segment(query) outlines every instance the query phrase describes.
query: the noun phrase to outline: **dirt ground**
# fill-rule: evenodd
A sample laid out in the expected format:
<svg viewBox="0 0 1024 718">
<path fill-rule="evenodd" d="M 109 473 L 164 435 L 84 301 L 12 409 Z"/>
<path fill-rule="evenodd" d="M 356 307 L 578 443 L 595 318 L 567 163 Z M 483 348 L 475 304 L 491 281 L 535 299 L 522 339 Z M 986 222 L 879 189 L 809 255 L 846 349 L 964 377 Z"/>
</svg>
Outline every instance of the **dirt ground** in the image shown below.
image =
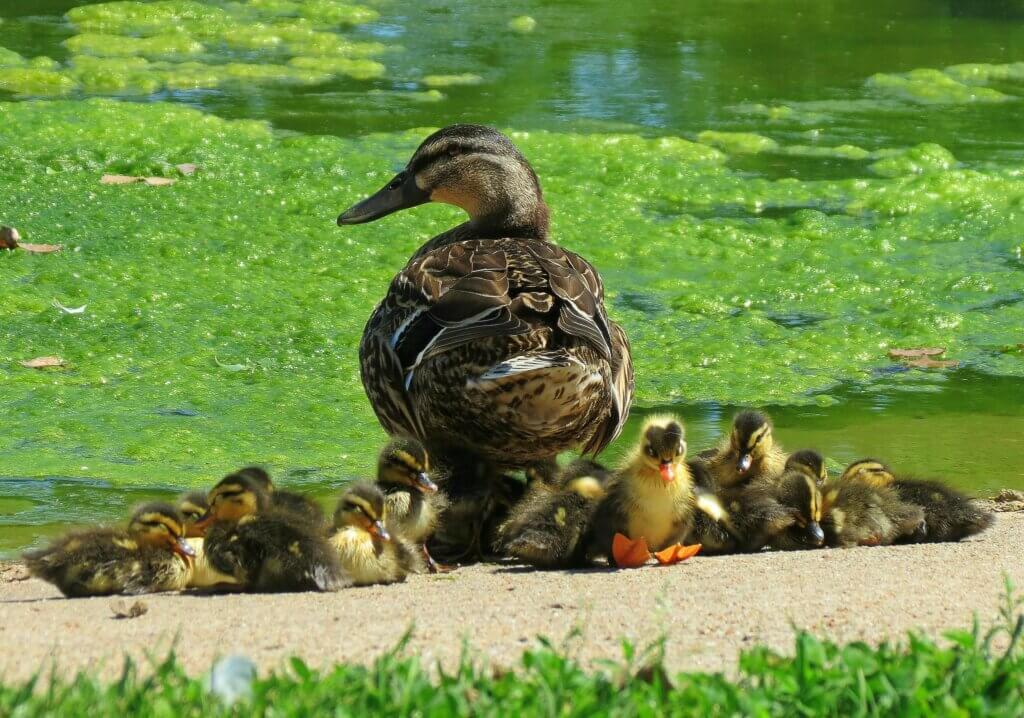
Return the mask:
<svg viewBox="0 0 1024 718">
<path fill-rule="evenodd" d="M 623 637 L 642 645 L 666 634 L 669 669 L 733 672 L 740 650 L 759 643 L 791 651 L 794 626 L 843 641 L 899 639 L 912 628 L 937 636 L 947 629 L 968 627 L 975 613 L 985 622 L 994 616 L 1005 574 L 1024 588 L 1024 513 L 1001 513 L 989 532 L 962 543 L 696 558 L 674 567 L 541 573 L 518 566 L 479 565 L 438 576 L 415 576 L 400 585 L 350 589 L 334 594 L 237 595 L 153 595 L 141 597 L 149 611 L 136 618 L 115 619 L 112 608 L 119 598 L 64 599 L 51 585 L 25 577 L 24 568 L 15 564 L 0 567 L 0 646 L 0 677 L 7 682 L 23 679 L 47 665 L 66 675 L 82 669 L 104 676 L 117 676 L 125 652 L 144 660 L 147 654 L 161 657 L 173 646 L 187 670 L 201 674 L 217 656 L 238 652 L 249 656 L 265 671 L 281 666 L 286 658 L 296 654 L 315 666 L 327 666 L 337 661 L 368 661 L 393 647 L 410 626 L 414 627 L 408 651 L 449 666 L 457 661 L 465 640 L 479 659 L 503 666 L 515 665 L 524 649 L 544 635 L 583 660 L 620 657 Z"/>
</svg>

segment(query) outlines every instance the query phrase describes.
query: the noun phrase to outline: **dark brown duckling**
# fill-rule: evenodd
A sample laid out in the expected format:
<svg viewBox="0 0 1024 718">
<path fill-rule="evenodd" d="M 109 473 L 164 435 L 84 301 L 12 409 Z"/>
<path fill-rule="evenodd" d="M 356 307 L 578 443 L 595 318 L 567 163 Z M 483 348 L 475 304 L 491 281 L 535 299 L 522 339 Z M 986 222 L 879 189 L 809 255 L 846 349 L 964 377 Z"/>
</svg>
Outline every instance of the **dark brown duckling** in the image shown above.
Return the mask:
<svg viewBox="0 0 1024 718">
<path fill-rule="evenodd" d="M 350 580 L 341 567 L 337 554 L 328 543 L 320 528 L 309 521 L 308 517 L 275 506 L 263 482 L 249 470 L 226 476 L 208 495 L 209 511 L 197 525 L 204 533 L 204 552 L 208 562 L 216 571 L 232 576 L 243 588 L 259 592 L 332 591 L 350 584 Z"/>
<path fill-rule="evenodd" d="M 864 480 L 847 470 L 839 479 L 827 483 L 822 489 L 824 498 L 822 526 L 829 546 L 840 547 L 889 545 L 901 541 L 911 540 L 926 530 L 925 513 L 920 506 L 903 501 L 896 489 L 881 482 L 872 482 Z"/>
<path fill-rule="evenodd" d="M 719 447 L 701 452 L 698 457 L 714 480 L 716 489 L 727 490 L 761 480 L 773 480 L 782 475 L 786 460 L 786 452 L 774 442 L 772 421 L 762 412 L 746 410 L 735 415 L 731 432 Z"/>
<path fill-rule="evenodd" d="M 320 530 L 326 530 L 328 526 L 323 510 L 318 502 L 298 492 L 278 488 L 275 484 L 266 470 L 257 466 L 248 466 L 236 472 L 237 476 L 246 477 L 265 492 L 269 500 L 269 508 L 290 513 L 297 519 L 307 522 L 310 526 Z"/>
<path fill-rule="evenodd" d="M 921 507 L 924 512 L 924 523 L 919 531 L 902 540 L 916 542 L 933 542 L 956 541 L 981 532 L 990 527 L 994 520 L 992 513 L 984 509 L 964 494 L 940 481 L 897 476 L 884 464 L 874 459 L 865 459 L 853 463 L 845 470 L 844 475 L 865 481 L 873 485 L 890 486 L 897 492 L 901 500 Z"/>
</svg>

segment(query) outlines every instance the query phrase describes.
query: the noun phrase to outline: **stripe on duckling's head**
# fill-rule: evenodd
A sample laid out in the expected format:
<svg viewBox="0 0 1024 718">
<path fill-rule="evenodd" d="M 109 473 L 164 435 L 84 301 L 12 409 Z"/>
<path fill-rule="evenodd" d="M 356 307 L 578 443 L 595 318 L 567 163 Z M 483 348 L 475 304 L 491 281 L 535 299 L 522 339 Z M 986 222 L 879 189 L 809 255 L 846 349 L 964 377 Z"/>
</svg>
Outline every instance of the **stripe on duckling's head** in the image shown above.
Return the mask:
<svg viewBox="0 0 1024 718">
<path fill-rule="evenodd" d="M 752 410 L 746 410 L 739 413 L 734 417 L 731 435 L 731 441 L 734 448 L 740 451 L 753 452 L 755 448 L 765 450 L 770 448 L 772 440 L 772 423 L 768 416 L 760 412 Z"/>
<path fill-rule="evenodd" d="M 184 535 L 184 521 L 179 511 L 169 503 L 163 502 L 151 502 L 138 507 L 133 513 L 129 526 L 129 531 L 139 537 L 147 537 L 152 540 L 158 540 L 163 537 L 178 538 Z"/>
<path fill-rule="evenodd" d="M 254 476 L 247 468 L 229 475 L 220 481 L 210 492 L 208 496 L 209 513 L 218 520 L 238 521 L 266 508 L 269 502 L 267 485 L 258 474 Z"/>
<path fill-rule="evenodd" d="M 891 471 L 883 462 L 870 458 L 854 461 L 845 469 L 841 477 L 842 481 L 859 480 L 875 486 L 884 486 L 895 482 L 895 477 Z"/>
<path fill-rule="evenodd" d="M 383 521 L 385 512 L 385 499 L 383 494 L 375 485 L 364 483 L 351 485 L 342 495 L 335 513 L 335 524 L 339 526 L 352 523 L 356 519 L 364 519 L 369 522 Z"/>
<path fill-rule="evenodd" d="M 194 521 L 201 517 L 206 511 L 208 507 L 206 492 L 194 491 L 183 495 L 178 500 L 177 507 L 183 518 L 187 521 Z"/>
<path fill-rule="evenodd" d="M 828 477 L 824 457 L 816 451 L 808 449 L 795 452 L 788 457 L 785 466 L 786 471 L 796 470 L 808 475 L 818 482 L 824 482 Z"/>
</svg>

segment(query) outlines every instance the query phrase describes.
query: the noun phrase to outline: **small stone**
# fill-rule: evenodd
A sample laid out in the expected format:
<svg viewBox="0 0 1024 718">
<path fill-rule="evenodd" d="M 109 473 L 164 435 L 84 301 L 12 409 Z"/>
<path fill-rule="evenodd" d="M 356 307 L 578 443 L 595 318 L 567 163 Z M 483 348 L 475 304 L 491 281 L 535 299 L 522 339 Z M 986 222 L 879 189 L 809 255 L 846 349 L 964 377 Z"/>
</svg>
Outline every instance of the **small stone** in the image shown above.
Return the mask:
<svg viewBox="0 0 1024 718">
<path fill-rule="evenodd" d="M 110 606 L 114 619 L 130 619 L 140 617 L 148 612 L 148 605 L 141 600 L 137 600 L 130 604 L 126 600 L 122 599 L 111 602 Z"/>
</svg>

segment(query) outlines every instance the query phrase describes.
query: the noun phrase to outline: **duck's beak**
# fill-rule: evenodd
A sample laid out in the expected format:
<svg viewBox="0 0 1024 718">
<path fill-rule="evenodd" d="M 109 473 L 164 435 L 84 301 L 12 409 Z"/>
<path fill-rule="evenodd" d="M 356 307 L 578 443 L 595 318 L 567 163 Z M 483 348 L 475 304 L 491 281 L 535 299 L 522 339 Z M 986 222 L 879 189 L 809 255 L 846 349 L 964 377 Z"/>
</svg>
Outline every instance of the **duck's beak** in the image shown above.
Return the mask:
<svg viewBox="0 0 1024 718">
<path fill-rule="evenodd" d="M 825 535 L 822 528 L 818 522 L 812 522 L 807 525 L 807 534 L 814 546 L 823 546 L 825 539 Z"/>
<path fill-rule="evenodd" d="M 383 522 L 379 520 L 372 522 L 370 529 L 370 533 L 380 538 L 385 541 L 390 541 L 391 538 L 389 533 L 384 526 Z"/>
<path fill-rule="evenodd" d="M 438 490 L 437 484 L 430 479 L 429 475 L 425 472 L 421 472 L 416 476 L 417 486 L 421 491 L 430 493 Z"/>
<path fill-rule="evenodd" d="M 663 480 L 666 484 L 675 481 L 675 465 L 671 462 L 662 462 L 659 466 L 660 473 Z"/>
<path fill-rule="evenodd" d="M 338 217 L 337 222 L 338 226 L 371 222 L 397 211 L 413 207 L 429 201 L 431 195 L 418 187 L 413 173 L 403 170 L 378 192 L 349 208 Z"/>
<path fill-rule="evenodd" d="M 737 466 L 738 471 L 741 473 L 745 472 L 751 468 L 752 462 L 752 455 L 748 453 L 743 453 L 740 457 Z"/>
<path fill-rule="evenodd" d="M 178 555 L 187 560 L 189 558 L 195 557 L 196 554 L 194 549 L 186 541 L 183 537 L 178 537 L 172 547 L 173 552 Z"/>
</svg>

